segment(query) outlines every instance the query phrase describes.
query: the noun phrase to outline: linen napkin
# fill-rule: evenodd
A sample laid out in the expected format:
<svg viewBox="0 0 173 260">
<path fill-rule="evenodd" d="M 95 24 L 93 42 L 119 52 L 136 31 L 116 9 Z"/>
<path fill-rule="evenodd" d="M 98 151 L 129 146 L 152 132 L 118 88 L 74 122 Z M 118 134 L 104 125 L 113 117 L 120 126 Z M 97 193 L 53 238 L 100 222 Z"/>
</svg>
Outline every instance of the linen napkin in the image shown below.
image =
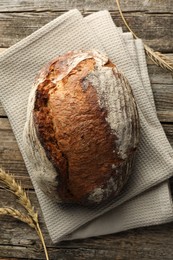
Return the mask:
<svg viewBox="0 0 173 260">
<path fill-rule="evenodd" d="M 128 187 L 124 191 L 119 198 L 119 202 L 124 200 L 127 195 L 129 197 L 131 193 L 135 194 L 135 190 L 144 190 L 147 182 L 149 187 L 150 187 L 171 176 L 172 175 L 173 151 L 167 139 L 155 112 L 155 109 L 151 103 L 145 88 L 144 88 L 142 83 L 126 49 L 124 42 L 117 31 L 109 13 L 106 11 L 102 11 L 87 17 L 86 20 L 89 24 L 92 31 L 98 37 L 99 43 L 100 41 L 111 59 L 126 76 L 131 84 L 135 98 L 137 103 L 140 116 L 141 132 L 141 136 L 140 145 L 135 163 L 134 173 L 130 179 Z M 167 164 L 163 165 L 169 168 L 166 169 L 166 175 L 163 173 L 165 169 L 162 164 L 163 161 Z M 145 75 L 147 81 L 148 74 Z M 101 27 L 101 31 L 97 29 Z M 140 39 L 138 43 L 141 43 Z"/>
<path fill-rule="evenodd" d="M 147 226 L 151 225 L 162 224 L 173 220 L 172 198 L 169 190 L 168 181 L 163 183 L 158 186 L 155 186 L 152 190 L 148 191 L 113 209 L 86 224 L 70 234 L 65 238 L 66 240 L 79 239 L 96 236 L 110 234 L 115 233 L 126 230 L 143 226 Z M 131 33 L 122 33 L 122 28 L 116 28 L 120 35 L 118 36 L 123 37 L 126 47 L 126 51 L 128 51 L 131 59 L 139 76 L 142 80 L 143 86 L 154 109 L 155 108 L 153 95 L 150 84 L 142 41 L 138 39 L 133 41 L 133 37 Z M 90 15 L 91 18 L 94 15 Z"/>
<path fill-rule="evenodd" d="M 172 200 L 171 195 L 168 188 L 168 183 L 164 182 L 158 186 L 156 186 L 152 189 L 136 197 L 109 211 L 95 219 L 84 225 L 75 231 L 63 238 L 65 240 L 80 239 L 84 239 L 84 238 L 110 234 L 128 230 L 130 229 L 142 227 L 146 226 L 155 225 L 161 224 L 173 221 L 172 204 Z"/>
<path fill-rule="evenodd" d="M 143 88 L 142 83 L 134 67 L 130 69 L 132 65 L 130 58 L 126 52 L 125 45 L 114 30 L 111 18 L 106 13 L 106 18 L 104 17 L 102 30 L 109 39 L 113 36 L 112 40 L 112 50 L 110 42 L 107 46 L 105 39 L 99 34 L 97 39 L 95 32 L 91 29 L 94 19 L 93 19 L 88 27 L 88 21 L 84 20 L 78 10 L 72 10 L 46 25 L 31 35 L 10 48 L 0 56 L 0 81 L 1 87 L 0 94 L 0 98 L 8 116 L 32 181 L 38 198 L 49 233 L 53 242 L 61 241 L 67 235 L 89 221 L 135 196 L 154 185 L 168 178 L 172 175 L 172 150 L 156 117 L 155 113 Z M 61 206 L 48 198 L 41 191 L 34 180 L 34 169 L 32 163 L 27 160 L 23 146 L 22 135 L 26 117 L 27 100 L 35 75 L 40 68 L 52 58 L 69 50 L 74 49 L 82 49 L 96 48 L 101 51 L 105 49 L 111 59 L 115 62 L 116 55 L 116 63 L 128 78 L 131 83 L 136 100 L 138 104 L 142 126 L 142 143 L 138 151 L 137 162 L 137 168 L 135 164 L 133 175 L 125 189 L 116 201 L 111 201 L 106 205 L 99 206 L 89 209 L 80 206 L 68 205 Z M 98 15 L 98 21 L 102 18 L 103 13 Z M 159 144 L 155 144 L 157 139 L 161 140 Z M 105 28 L 106 24 L 111 27 L 109 32 L 109 28 Z M 117 54 L 113 48 L 115 46 Z M 127 61 L 127 65 L 123 63 Z"/>
</svg>

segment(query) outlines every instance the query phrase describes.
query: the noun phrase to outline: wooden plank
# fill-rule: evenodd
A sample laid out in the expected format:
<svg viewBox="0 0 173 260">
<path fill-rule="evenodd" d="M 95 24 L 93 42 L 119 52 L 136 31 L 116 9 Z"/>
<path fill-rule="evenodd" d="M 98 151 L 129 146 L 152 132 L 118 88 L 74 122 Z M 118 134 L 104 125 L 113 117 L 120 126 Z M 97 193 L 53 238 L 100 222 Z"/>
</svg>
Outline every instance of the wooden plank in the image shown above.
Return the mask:
<svg viewBox="0 0 173 260">
<path fill-rule="evenodd" d="M 152 88 L 154 96 L 157 113 L 158 117 L 161 122 L 173 122 L 173 83 L 172 81 L 172 85 L 156 84 L 152 84 Z"/>
<path fill-rule="evenodd" d="M 173 16 L 170 14 L 157 14 L 151 13 L 153 14 L 133 13 L 128 13 L 124 15 L 129 25 L 139 38 L 143 39 L 146 44 L 147 44 L 155 50 L 157 50 L 163 52 L 173 52 L 172 50 L 173 48 L 172 43 L 173 35 L 172 24 Z M 112 14 L 111 14 L 114 21 L 117 26 L 122 26 L 123 30 L 123 31 L 127 31 L 127 29 L 123 23 L 121 18 L 120 18 L 119 14 L 113 12 Z"/>
<path fill-rule="evenodd" d="M 156 50 L 164 52 L 173 52 L 173 44 L 172 46 L 173 32 L 172 28 L 173 20 L 173 15 L 169 14 L 145 14 L 136 12 L 138 13 L 128 13 L 125 15 L 129 24 L 136 34 L 143 39 L 152 47 Z M 0 34 L 1 36 L 0 47 L 9 47 L 30 34 L 53 19 L 62 14 L 64 12 L 53 12 L 33 13 L 26 12 L 22 13 L 0 13 Z M 117 26 L 123 26 L 124 31 L 127 31 L 118 13 L 113 12 L 112 16 Z M 84 15 L 91 13 L 89 12 L 85 12 Z"/>
<path fill-rule="evenodd" d="M 173 121 L 173 111 L 157 111 L 157 115 L 160 121 L 160 122 L 164 123 L 168 123 L 168 122 L 172 123 Z"/>
<path fill-rule="evenodd" d="M 146 55 L 147 65 L 154 65 L 153 61 L 147 56 Z M 173 53 L 165 53 L 165 56 L 171 60 L 173 61 Z M 9 48 L 0 48 L 0 53 L 2 53 Z"/>
<path fill-rule="evenodd" d="M 153 66 L 149 66 L 149 73 L 151 81 L 153 82 L 152 87 L 153 93 L 154 95 L 157 112 L 158 117 L 161 122 L 173 122 L 173 82 L 172 78 L 171 73 L 165 71 L 154 66 L 153 65 L 154 68 L 151 67 Z M 4 117 L 7 115 L 6 114 L 0 102 L 0 117 Z"/>
<path fill-rule="evenodd" d="M 52 244 L 47 233 L 36 196 L 32 191 L 28 191 L 29 196 L 35 208 L 39 211 L 41 227 L 43 231 L 46 242 L 51 259 L 75 259 L 137 259 L 147 259 L 160 260 L 161 254 L 166 259 L 171 260 L 173 256 L 172 245 L 173 247 L 173 224 L 162 225 L 148 228 L 143 228 L 125 232 L 118 234 L 95 238 L 90 238 L 90 239 L 67 242 L 62 242 L 57 246 Z M 7 257 L 11 257 L 15 256 L 22 259 L 26 259 L 30 258 L 35 259 L 44 259 L 44 254 L 42 250 L 40 250 L 40 243 L 35 231 L 26 225 L 14 219 L 5 216 L 0 218 L 0 256 Z M 0 125 L 3 130 L 3 136 L 0 131 L 0 138 L 3 137 L 5 132 L 8 132 L 7 137 L 9 137 L 4 139 L 3 147 L 16 147 L 15 140 L 9 125 L 8 120 L 3 118 Z M 14 195 L 1 188 L 0 191 L 0 207 L 3 206 L 19 207 L 17 202 L 14 198 Z M 168 124 L 163 126 L 169 138 L 173 139 L 173 127 Z M 22 183 L 22 186 L 25 187 L 25 178 Z M 11 165 L 11 158 L 7 163 Z M 10 153 L 10 150 L 6 155 L 7 157 Z M 15 154 L 20 153 L 16 150 Z M 3 124 L 2 121 L 6 121 Z M 5 161 L 7 159 L 3 157 Z M 0 139 L 0 144 L 2 143 Z"/>
<path fill-rule="evenodd" d="M 169 224 L 146 228 L 142 228 L 107 236 L 75 241 L 63 242 L 57 245 L 52 245 L 43 220 L 37 198 L 34 192 L 28 190 L 28 195 L 31 199 L 32 203 L 39 212 L 41 226 L 51 259 L 130 259 L 147 259 L 160 260 L 160 255 L 164 255 L 164 259 L 172 260 L 173 254 L 172 248 L 173 244 L 173 223 Z M 18 221 L 12 218 L 4 216 L 5 217 L 0 217 L 0 256 L 7 257 L 11 257 L 15 256 L 21 259 L 45 259 L 43 251 L 40 248 L 40 242 L 34 230 L 29 227 L 25 224 Z M 0 191 L 0 207 L 9 206 L 21 209 L 13 194 L 1 188 Z M 6 122 L 4 127 L 5 131 L 10 131 L 10 125 Z M 169 125 L 165 125 L 167 130 L 172 136 L 173 129 L 170 131 Z M 25 186 L 22 181 L 22 186 L 25 187 Z"/>
<path fill-rule="evenodd" d="M 161 69 L 161 68 L 157 68 L 159 67 L 158 66 L 154 66 L 156 70 L 156 74 L 158 73 L 160 76 L 160 71 L 163 73 L 166 73 L 167 72 L 167 73 L 166 77 L 163 78 L 167 78 L 168 73 L 170 74 L 169 77 L 169 79 L 172 79 L 173 78 L 169 72 L 166 71 Z M 147 64 L 149 67 L 149 70 L 150 74 L 154 74 L 150 72 L 151 68 L 153 71 L 152 67 L 149 66 L 150 65 L 154 65 L 153 61 L 147 56 L 146 57 Z M 164 55 L 168 58 L 173 62 L 173 53 L 165 53 Z M 0 48 L 0 53 L 2 53 L 9 48 Z M 158 71 L 158 69 L 160 70 Z"/>
<path fill-rule="evenodd" d="M 173 148 L 173 124 L 162 124 L 162 126 L 170 143 Z"/>
<path fill-rule="evenodd" d="M 80 250 L 81 248 L 90 250 L 88 251 L 96 250 L 99 257 L 100 257 L 103 249 L 111 252 L 111 257 L 114 257 L 121 252 L 121 257 L 127 257 L 129 252 L 131 256 L 134 252 L 136 258 L 131 259 L 138 259 L 138 258 L 142 252 L 142 247 L 148 246 L 143 252 L 144 259 L 147 259 L 150 250 L 152 258 L 149 259 L 159 259 L 160 252 L 170 254 L 170 258 L 164 258 L 169 260 L 173 254 L 171 250 L 173 243 L 173 224 L 162 225 L 148 228 L 142 228 L 125 232 L 118 234 L 105 236 L 100 239 L 99 237 L 82 240 L 65 242 L 61 242 L 58 246 L 52 245 L 44 223 L 43 217 L 42 217 L 37 199 L 33 192 L 29 192 L 29 196 L 32 202 L 32 203 L 39 212 L 41 228 L 44 234 L 46 244 L 50 253 L 51 259 L 53 259 L 54 253 L 58 254 L 60 253 L 64 254 L 66 248 L 72 255 L 74 249 Z M 40 243 L 35 231 L 26 225 L 12 218 L 4 216 L 6 217 L 0 217 L 0 238 L 0 257 L 2 252 L 4 257 L 12 257 L 15 249 L 18 253 L 18 249 L 24 249 L 24 251 L 19 253 L 16 257 L 27 257 L 29 252 L 33 252 L 33 259 L 37 258 L 42 259 L 43 255 L 42 251 L 38 250 Z M 18 207 L 17 202 L 12 194 L 0 189 L 1 204 L 0 206 L 5 206 Z M 161 248 L 162 244 L 166 245 L 166 249 Z M 155 253 L 155 248 L 159 249 L 160 248 L 159 252 Z M 9 252 L 6 252 L 8 246 Z M 60 247 L 62 251 L 58 252 Z M 105 258 L 109 260 L 114 258 Z M 35 254 L 36 250 L 39 255 Z M 104 251 L 104 257 L 106 256 Z"/>
<path fill-rule="evenodd" d="M 19 209 L 19 210 L 25 214 L 26 214 L 26 212 L 24 208 L 20 205 L 16 196 L 12 193 L 5 189 L 5 187 L 0 182 L 0 207 L 11 207 Z M 42 215 L 37 198 L 37 197 L 34 191 L 28 190 L 26 190 L 29 197 L 36 210 L 37 210 L 40 217 L 40 222 L 43 223 L 44 223 L 44 221 Z M 14 220 L 11 218 L 9 218 L 9 220 Z M 23 183 L 21 182 L 22 187 L 23 187 Z M 1 220 L 1 215 L 0 217 L 0 222 Z"/>
<path fill-rule="evenodd" d="M 173 224 L 169 224 L 150 227 L 142 228 L 124 232 L 117 234 L 81 240 L 62 242 L 57 245 L 52 245 L 48 235 L 43 224 L 41 225 L 50 257 L 50 259 L 99 259 L 130 259 L 137 260 L 141 259 L 146 260 L 150 259 L 153 260 L 161 260 L 164 255 L 164 259 L 172 260 L 173 256 L 172 245 L 173 247 Z M 24 224 L 12 219 L 6 217 L 1 219 L 3 224 L 0 227 L 0 254 L 4 257 L 14 257 L 14 255 L 19 258 L 25 259 L 45 259 L 43 251 L 40 247 L 40 243 L 34 230 Z"/>
<path fill-rule="evenodd" d="M 135 247 L 136 245 L 129 239 L 129 241 L 121 241 L 122 247 L 115 246 L 115 248 L 109 249 L 104 249 L 99 249 L 83 248 L 83 247 L 75 249 L 75 248 L 66 249 L 60 248 L 49 248 L 50 259 L 77 260 L 88 260 L 92 259 L 99 260 L 103 260 L 105 259 L 110 260 L 114 259 L 119 260 L 126 260 L 130 259 L 137 260 L 141 259 L 144 260 L 159 260 L 161 259 L 172 260 L 172 253 L 169 244 L 166 248 L 161 245 L 159 245 L 163 247 L 159 248 L 156 244 L 150 246 L 147 241 L 140 246 Z M 45 259 L 44 255 L 35 247 L 24 247 L 20 246 L 12 247 L 8 246 L 0 248 L 3 255 L 8 257 L 16 255 L 19 259 L 33 259 L 38 260 Z M 161 258 L 163 254 L 165 258 Z M 143 245 L 144 249 L 141 249 Z M 156 249 L 154 251 L 154 245 Z M 166 234 L 169 236 L 169 233 Z"/>
<path fill-rule="evenodd" d="M 107 236 L 75 241 L 62 242 L 57 245 L 52 245 L 42 217 L 40 214 L 41 227 L 44 234 L 50 257 L 50 259 L 97 259 L 109 259 L 126 260 L 130 259 L 137 260 L 141 259 L 146 260 L 160 260 L 162 259 L 173 260 L 173 223 L 154 227 L 142 228 Z M 115 6 L 115 0 L 102 1 L 98 0 L 57 0 L 44 1 L 38 0 L 17 0 L 13 1 L 9 0 L 2 0 L 0 3 L 0 34 L 1 36 L 0 47 L 7 47 L 15 43 L 65 11 L 77 7 L 86 15 L 93 10 L 110 9 L 113 17 L 117 24 L 123 25 Z M 125 0 L 121 2 L 123 10 L 127 13 L 125 15 L 135 32 L 154 48 L 166 52 L 173 52 L 172 39 L 173 39 L 172 28 L 173 20 L 170 15 L 173 11 L 172 0 L 157 0 L 157 5 L 155 0 L 149 1 Z M 33 230 L 25 224 L 9 217 L 0 217 L 0 260 L 35 259 L 45 259 L 45 257 L 39 240 L 34 230 Z M 21 155 L 7 118 L 0 118 L 0 166 L 2 162 L 4 167 L 14 173 L 18 180 L 22 181 L 24 187 L 31 190 L 27 191 L 33 203 L 40 213 L 40 208 Z M 157 108 L 157 112 L 161 121 L 171 123 L 162 125 L 170 142 L 173 146 L 173 109 L 173 82 L 171 74 L 167 73 L 148 62 L 149 66 L 149 72 Z M 12 194 L 6 191 L 0 185 L 0 207 L 7 205 L 17 207 L 18 205 Z M 6 117 L 5 113 L 0 104 L 0 117 Z M 173 192 L 173 177 L 172 179 L 172 190 Z"/>
<path fill-rule="evenodd" d="M 33 189 L 33 186 L 31 182 L 30 178 L 28 174 L 23 160 L 17 144 L 13 133 L 11 129 L 11 127 L 7 118 L 0 118 L 0 166 L 11 173 L 13 173 L 16 178 L 23 183 L 23 186 L 27 189 Z M 173 124 L 163 124 L 163 127 L 169 141 L 173 148 Z"/>
<path fill-rule="evenodd" d="M 25 188 L 33 188 L 31 181 L 28 174 L 21 154 L 18 147 L 16 140 L 12 131 L 11 128 L 10 124 L 7 118 L 0 118 L 0 167 L 4 168 L 7 172 L 8 171 L 16 176 L 17 180 L 23 181 L 25 184 Z"/>
<path fill-rule="evenodd" d="M 172 74 L 168 71 L 164 70 L 161 68 L 153 64 L 153 63 L 148 57 L 147 59 L 148 69 L 150 80 L 152 84 L 151 86 L 152 86 L 154 96 L 158 115 L 160 121 L 163 122 L 173 122 L 173 79 Z M 6 116 L 6 114 L 3 108 L 1 102 L 0 105 L 0 117 L 2 117 Z M 169 54 L 164 54 L 173 61 L 173 54 L 171 53 L 167 53 Z M 0 48 L 0 52 L 2 52 L 7 49 L 5 48 Z"/>
<path fill-rule="evenodd" d="M 151 83 L 152 84 L 154 85 L 155 84 L 166 86 L 167 85 L 173 86 L 173 77 L 170 71 L 165 70 L 160 67 L 159 67 L 155 65 L 148 65 L 148 71 Z"/>
<path fill-rule="evenodd" d="M 55 0 L 44 1 L 38 0 L 24 0 L 26 1 L 17 0 L 13 1 L 9 0 L 3 0 L 0 4 L 0 12 L 7 12 L 36 11 L 62 11 L 71 9 L 76 8 L 86 11 L 91 10 L 102 10 L 107 9 L 112 11 L 117 10 L 117 6 L 114 0 L 109 0 L 105 1 L 95 0 L 67 0 L 66 1 L 62 0 L 57 1 Z M 157 1 L 158 4 L 156 4 L 156 1 L 151 1 L 147 0 L 142 2 L 137 0 L 123 0 L 125 1 L 120 1 L 122 10 L 126 12 L 127 11 L 134 11 L 153 12 L 157 13 L 164 12 L 168 13 L 173 12 L 173 7 L 170 0 L 163 1 L 161 0 Z"/>
</svg>

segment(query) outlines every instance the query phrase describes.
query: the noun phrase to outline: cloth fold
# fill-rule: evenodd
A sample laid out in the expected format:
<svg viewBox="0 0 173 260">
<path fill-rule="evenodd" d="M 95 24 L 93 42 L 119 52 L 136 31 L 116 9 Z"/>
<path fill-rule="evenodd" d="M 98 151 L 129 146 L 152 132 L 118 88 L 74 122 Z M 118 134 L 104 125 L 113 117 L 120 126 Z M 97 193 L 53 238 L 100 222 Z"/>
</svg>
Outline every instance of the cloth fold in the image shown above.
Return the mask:
<svg viewBox="0 0 173 260">
<path fill-rule="evenodd" d="M 128 201 L 93 220 L 86 224 L 67 236 L 64 240 L 81 239 L 97 236 L 115 233 L 131 229 L 145 226 L 156 225 L 165 223 L 169 222 L 173 220 L 172 214 L 172 200 L 171 195 L 169 191 L 167 182 L 154 187 L 153 189 Z"/>
<path fill-rule="evenodd" d="M 81 239 L 89 237 L 109 234 L 118 232 L 138 227 L 151 225 L 162 224 L 173 220 L 172 198 L 169 189 L 169 185 L 168 181 L 167 181 L 134 198 L 111 210 L 86 224 L 70 234 L 64 239 L 68 240 L 77 239 Z M 142 82 L 145 91 L 154 109 L 155 109 L 154 99 L 150 84 L 147 68 L 143 46 L 141 40 L 134 40 L 131 33 L 122 33 L 122 28 L 116 28 L 122 38 L 126 46 L 126 50 L 128 52 L 138 74 Z"/>
<path fill-rule="evenodd" d="M 78 10 L 72 10 L 57 18 L 15 45 L 10 48 L 0 56 L 0 99 L 8 116 L 17 141 L 35 189 L 43 214 L 50 236 L 53 242 L 57 242 L 63 239 L 68 239 L 67 235 L 76 230 L 85 224 L 108 211 L 117 207 L 116 215 L 125 219 L 122 225 L 115 226 L 114 232 L 148 224 L 160 223 L 170 221 L 172 214 L 172 203 L 169 192 L 167 183 L 162 184 L 149 192 L 142 195 L 133 200 L 131 199 L 155 185 L 167 179 L 172 175 L 173 170 L 173 151 L 156 116 L 146 65 L 142 42 L 131 44 L 132 48 L 140 55 L 135 56 L 134 51 L 129 53 L 120 33 L 120 29 L 116 28 L 108 12 L 106 11 L 96 13 L 84 19 Z M 36 74 L 41 68 L 45 64 L 50 60 L 60 54 L 73 49 L 88 49 L 95 48 L 101 51 L 105 51 L 113 62 L 114 62 L 126 76 L 131 84 L 139 109 L 141 125 L 141 140 L 133 173 L 125 189 L 117 199 L 106 204 L 89 209 L 83 207 L 71 205 L 66 205 L 62 206 L 50 200 L 38 187 L 34 179 L 34 168 L 31 162 L 28 161 L 23 146 L 22 135 L 26 117 L 26 112 L 28 96 Z M 143 218 L 138 217 L 138 212 L 147 214 L 150 210 L 151 214 L 147 221 Z M 135 60 L 139 62 L 142 73 L 137 65 L 136 70 Z M 104 234 L 109 233 L 111 229 L 105 227 Z M 158 213 L 154 220 L 153 213 L 152 208 Z M 88 236 L 102 233 L 92 231 Z M 111 218 L 116 221 L 115 210 Z M 75 237 L 83 237 L 78 232 Z M 143 81 L 147 82 L 146 89 L 143 84 Z M 131 218 L 127 218 L 129 211 Z M 134 225 L 132 218 L 136 220 Z M 107 223 L 106 218 L 104 223 Z"/>
</svg>

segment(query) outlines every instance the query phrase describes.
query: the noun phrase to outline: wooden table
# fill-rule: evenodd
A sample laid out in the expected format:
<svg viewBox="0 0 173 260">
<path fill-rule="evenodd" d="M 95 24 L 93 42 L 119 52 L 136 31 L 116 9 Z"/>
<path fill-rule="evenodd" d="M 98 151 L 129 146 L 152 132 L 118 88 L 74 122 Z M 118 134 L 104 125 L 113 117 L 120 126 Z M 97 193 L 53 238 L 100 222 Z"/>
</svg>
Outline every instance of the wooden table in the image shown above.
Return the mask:
<svg viewBox="0 0 173 260">
<path fill-rule="evenodd" d="M 69 242 L 62 242 L 57 245 L 52 244 L 48 235 L 43 221 L 41 216 L 41 225 L 45 238 L 49 253 L 51 259 L 127 259 L 137 260 L 160 259 L 173 259 L 173 223 L 128 231 L 118 234 Z M 126 30 L 120 17 L 114 0 L 97 0 L 93 1 L 89 0 L 76 0 L 72 1 L 54 0 L 49 1 L 33 0 L 20 1 L 0 0 L 0 51 L 3 51 L 56 17 L 73 8 L 79 8 L 85 16 L 98 10 L 109 9 L 117 26 L 122 26 Z M 147 44 L 155 49 L 163 52 L 173 60 L 173 5 L 171 0 L 146 0 L 140 1 L 130 0 L 122 1 L 122 8 L 129 23 L 138 36 L 142 38 Z M 0 259 L 45 259 L 45 257 L 38 238 L 35 232 L 25 224 L 9 217 L 0 217 Z M 35 193 L 29 177 L 5 112 L 0 103 L 0 165 L 10 172 L 14 174 L 17 179 L 21 181 L 23 187 L 27 189 L 32 202 L 41 214 Z M 160 121 L 172 146 L 173 144 L 173 78 L 170 72 L 165 71 L 148 61 L 148 68 L 157 109 L 157 113 Z M 15 208 L 18 204 L 12 194 L 0 187 L 0 207 L 9 205 Z"/>
</svg>

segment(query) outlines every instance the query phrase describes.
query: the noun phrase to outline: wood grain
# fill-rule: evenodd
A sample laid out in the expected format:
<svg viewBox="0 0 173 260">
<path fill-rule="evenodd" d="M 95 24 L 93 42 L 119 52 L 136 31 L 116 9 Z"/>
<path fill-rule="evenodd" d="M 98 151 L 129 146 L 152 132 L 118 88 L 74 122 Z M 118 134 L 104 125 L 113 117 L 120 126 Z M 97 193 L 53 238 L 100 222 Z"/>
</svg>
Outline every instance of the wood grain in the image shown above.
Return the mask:
<svg viewBox="0 0 173 260">
<path fill-rule="evenodd" d="M 149 260 L 147 259 L 160 260 L 164 254 L 164 259 L 172 259 L 173 255 L 172 247 L 173 231 L 173 224 L 159 225 L 160 226 L 142 228 L 124 232 L 117 234 L 82 240 L 78 240 L 58 243 L 58 245 L 52 245 L 49 236 L 47 232 L 41 212 L 39 212 L 41 226 L 51 259 L 120 259 L 135 259 L 137 260 L 142 259 Z M 17 257 L 21 259 L 45 259 L 43 252 L 40 247 L 40 242 L 35 232 L 29 227 L 27 225 L 9 217 L 0 217 L 4 224 L 0 226 L 0 256 L 7 257 Z M 1 205 L 9 205 L 11 200 L 11 205 L 18 207 L 16 200 L 15 203 L 13 194 L 8 193 L 8 204 L 6 198 L 8 192 L 0 188 Z M 35 193 L 29 191 L 29 197 L 37 209 L 39 206 Z M 162 246 L 164 242 L 164 249 Z M 23 235 L 27 233 L 27 236 Z"/>
<path fill-rule="evenodd" d="M 2 167 L 6 170 L 14 174 L 17 180 L 20 180 L 23 184 L 24 188 L 31 189 L 33 189 L 33 186 L 30 180 L 30 178 L 28 174 L 23 160 L 16 141 L 9 122 L 7 118 L 0 118 L 0 166 Z M 164 130 L 172 147 L 173 147 L 173 124 L 162 124 Z"/>
<path fill-rule="evenodd" d="M 148 70 L 150 79 L 155 101 L 157 112 L 158 117 L 161 122 L 173 122 L 173 74 L 172 74 L 168 71 L 164 70 L 161 68 L 153 64 L 153 62 L 148 58 L 147 57 Z M 4 117 L 7 115 L 6 114 L 0 101 L 0 117 Z M 173 61 L 173 54 L 169 53 L 168 54 L 164 54 Z M 1 53 L 7 49 L 5 48 L 0 48 L 0 53 Z"/>
<path fill-rule="evenodd" d="M 75 8 L 81 9 L 79 10 L 84 11 L 94 11 L 107 9 L 111 11 L 116 11 L 117 9 L 115 0 L 108 0 L 104 1 L 96 0 L 72 0 L 74 1 L 69 0 L 63 1 L 65 0 L 57 0 L 59 1 L 53 0 L 46 1 L 38 0 L 24 0 L 26 1 L 17 0 L 13 1 L 9 0 L 3 0 L 0 4 L 0 12 L 13 12 L 32 11 L 36 12 L 51 11 L 63 11 Z M 171 0 L 165 0 L 167 1 L 159 0 L 154 0 L 150 1 L 150 0 L 143 1 L 133 0 L 123 0 L 125 1 L 120 1 L 122 10 L 125 12 L 129 12 L 136 11 L 134 12 L 160 13 L 169 13 L 173 12 L 173 6 Z"/>
<path fill-rule="evenodd" d="M 162 259 L 171 260 L 173 256 L 171 239 L 173 239 L 173 225 L 169 224 L 152 227 L 149 227 L 137 229 L 120 233 L 121 234 L 110 235 L 82 240 L 63 242 L 53 246 L 51 243 L 47 232 L 43 225 L 41 224 L 49 254 L 51 259 L 77 259 L 100 259 L 137 260 L 141 259 L 146 260 L 150 259 L 154 260 L 158 260 Z M 5 217 L 3 226 L 0 226 L 0 241 L 2 241 L 0 245 L 0 254 L 4 257 L 16 257 L 22 259 L 45 259 L 43 252 L 40 247 L 40 243 L 36 235 L 31 228 L 16 220 L 9 218 Z M 23 237 L 25 233 L 27 236 Z M 162 246 L 164 242 L 164 247 Z"/>
<path fill-rule="evenodd" d="M 57 259 L 68 260 L 105 259 L 128 260 L 173 260 L 173 223 L 150 227 L 141 228 L 116 234 L 76 241 L 62 242 L 56 245 L 52 244 L 46 229 L 39 205 L 24 163 L 10 125 L 4 110 L 0 103 L 0 165 L 14 174 L 17 179 L 22 182 L 22 186 L 26 188 L 33 203 L 39 211 L 41 225 L 45 238 L 51 260 Z M 67 11 L 73 8 L 77 8 L 86 16 L 96 11 L 106 9 L 110 10 L 116 25 L 121 26 L 126 30 L 120 17 L 114 0 L 51 0 L 47 1 L 37 0 L 1 0 L 0 5 L 0 54 L 4 51 L 5 47 L 9 47 L 33 32 L 43 25 Z M 172 28 L 173 20 L 173 7 L 172 0 L 145 0 L 141 1 L 135 0 L 120 1 L 122 9 L 129 24 L 136 34 L 143 39 L 147 44 L 155 49 L 165 53 L 173 60 L 173 32 Z M 0 216 L 0 260 L 38 259 L 43 260 L 45 257 L 38 238 L 35 232 L 25 224 L 9 217 L 4 217 Z M 158 117 L 171 144 L 173 147 L 173 76 L 169 73 L 153 65 L 151 61 L 147 60 L 148 68 L 157 110 Z M 13 195 L 7 191 L 0 184 L 0 206 L 9 205 L 15 207 L 19 206 Z M 172 193 L 173 193 L 173 178 L 170 180 Z"/>
<path fill-rule="evenodd" d="M 173 33 L 172 27 L 173 21 L 173 15 L 169 14 L 157 14 L 153 13 L 149 14 L 135 12 L 133 13 L 126 13 L 125 16 L 129 24 L 136 34 L 141 38 L 151 47 L 157 50 L 164 52 L 173 52 L 173 43 L 172 45 Z M 0 34 L 1 36 L 0 47 L 8 47 L 14 44 L 30 34 L 53 19 L 61 15 L 64 12 L 39 12 L 41 13 L 34 12 L 12 13 L 0 13 Z M 127 31 L 120 17 L 118 12 L 113 12 L 112 17 L 115 22 L 117 26 L 122 26 L 125 31 Z M 92 12 L 84 12 L 84 16 L 89 14 Z"/>
<path fill-rule="evenodd" d="M 153 70 L 150 66 L 149 68 L 149 72 L 151 81 L 155 82 L 151 85 L 152 87 L 153 93 L 154 95 L 157 112 L 158 117 L 161 122 L 172 122 L 173 120 L 173 81 L 171 78 L 171 74 L 163 71 L 160 73 L 152 74 L 152 70 Z M 4 117 L 7 115 L 6 114 L 1 103 L 0 104 L 0 117 Z M 160 81 L 164 81 L 161 83 L 157 83 Z M 161 70 L 157 68 L 156 70 L 159 71 Z M 172 85 L 171 83 L 172 81 Z"/>
</svg>

